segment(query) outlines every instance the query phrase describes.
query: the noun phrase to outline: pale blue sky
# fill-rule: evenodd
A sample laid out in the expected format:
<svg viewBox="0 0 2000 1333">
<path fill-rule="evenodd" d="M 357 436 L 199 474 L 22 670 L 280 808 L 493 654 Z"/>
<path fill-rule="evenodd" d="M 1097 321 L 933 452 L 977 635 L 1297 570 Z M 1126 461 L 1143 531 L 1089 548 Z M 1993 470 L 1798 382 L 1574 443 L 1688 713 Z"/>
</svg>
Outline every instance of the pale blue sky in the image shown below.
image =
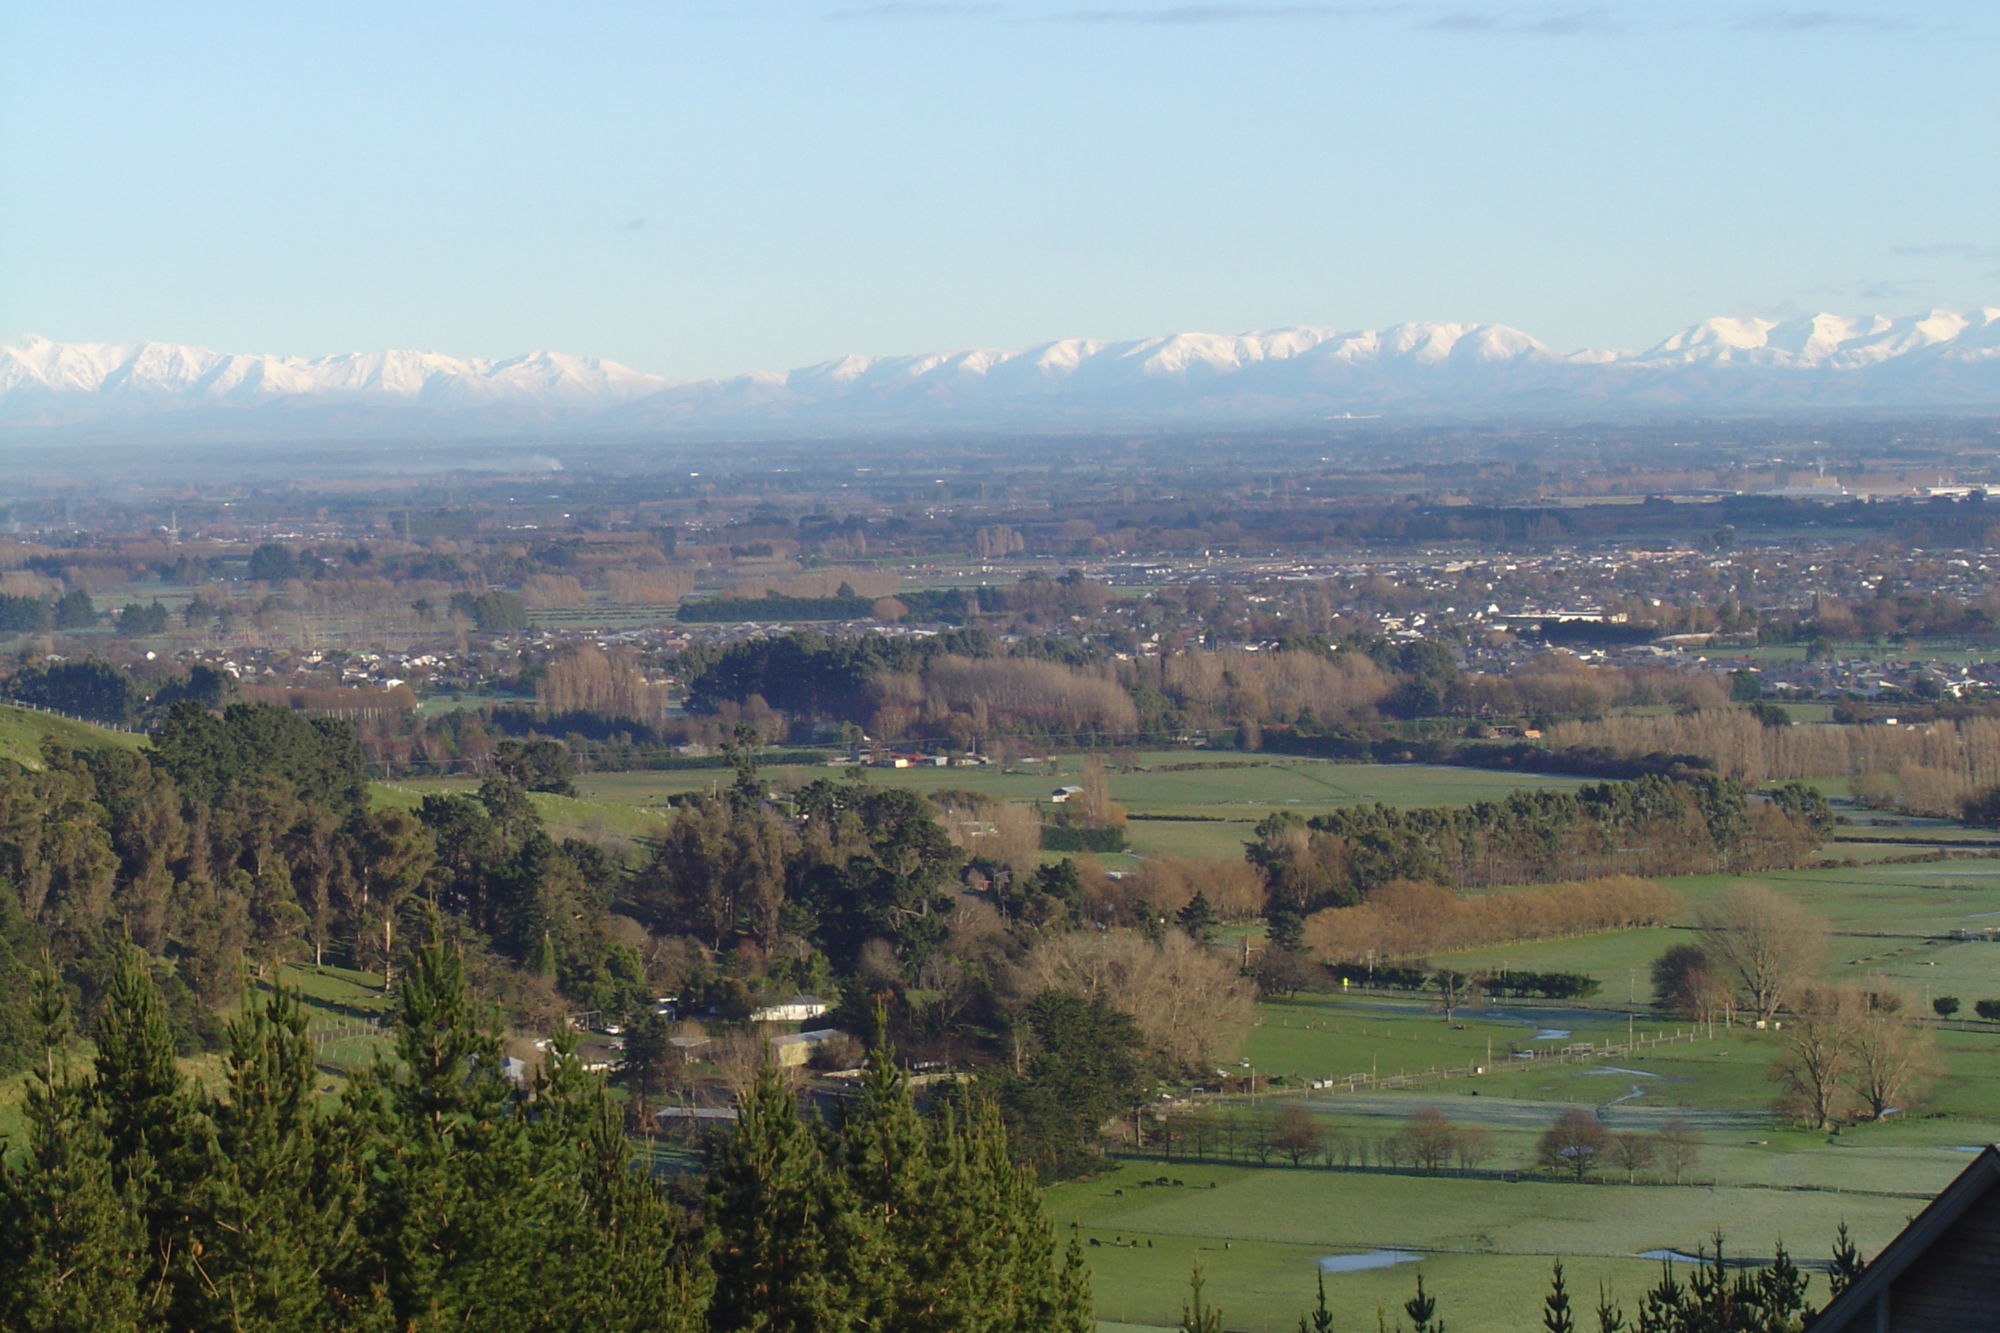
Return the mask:
<svg viewBox="0 0 2000 1333">
<path fill-rule="evenodd" d="M 791 366 L 838 355 L 1313 323 L 1366 328 L 1413 318 L 1508 322 L 1562 347 L 1645 344 L 1708 314 L 1888 311 L 2000 303 L 2000 13 L 1993 4 L 1514 3 L 1172 4 L 1141 0 L 942 4 L 798 0 L 710 7 L 626 2 L 66 3 L 0 6 L 0 330 L 79 340 L 159 339 L 296 355 L 402 346 L 490 356 L 541 347 L 607 356 L 678 379 Z"/>
</svg>

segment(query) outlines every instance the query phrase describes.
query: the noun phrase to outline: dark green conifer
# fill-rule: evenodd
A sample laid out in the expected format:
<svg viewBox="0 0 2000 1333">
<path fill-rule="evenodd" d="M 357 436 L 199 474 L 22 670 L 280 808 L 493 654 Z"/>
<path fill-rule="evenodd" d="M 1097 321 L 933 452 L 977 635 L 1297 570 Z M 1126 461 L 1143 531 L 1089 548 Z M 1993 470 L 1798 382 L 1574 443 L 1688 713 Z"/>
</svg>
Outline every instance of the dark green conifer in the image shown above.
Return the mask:
<svg viewBox="0 0 2000 1333">
<path fill-rule="evenodd" d="M 1853 1241 L 1847 1225 L 1843 1219 L 1837 1226 L 1836 1241 L 1828 1271 L 1828 1278 L 1832 1296 L 1838 1297 L 1861 1273 L 1866 1265 Z"/>
<path fill-rule="evenodd" d="M 1315 1308 L 1299 1320 L 1298 1333 L 1333 1333 L 1333 1320 L 1327 1304 L 1323 1268 L 1317 1275 L 1317 1299 Z"/>
<path fill-rule="evenodd" d="M 584 1069 L 571 1032 L 556 1037 L 546 1068 L 536 1082 L 530 1129 L 539 1173 L 563 1181 L 544 1235 L 544 1299 L 550 1308 L 563 1309 L 567 1323 L 594 1331 L 629 1330 L 633 1333 L 692 1333 L 701 1326 L 700 1309 L 707 1290 L 707 1271 L 700 1261 L 699 1234 L 663 1195 L 651 1175 L 634 1169 L 632 1145 L 625 1136 L 602 1080 Z"/>
<path fill-rule="evenodd" d="M 85 1087 L 72 1080 L 62 1055 L 66 1040 L 64 1005 L 52 970 L 45 968 L 37 985 L 36 1017 L 41 1029 L 42 1061 L 29 1080 L 25 1105 L 27 1132 L 26 1152 L 15 1162 L 0 1152 L 0 1236 L 7 1238 L 0 1256 L 0 1327 L 25 1333 L 92 1330 L 104 1333 L 134 1333 L 144 1326 L 148 1247 L 143 1225 L 115 1184 L 103 1114 Z"/>
<path fill-rule="evenodd" d="M 935 1146 L 883 1035 L 886 1019 L 878 1007 L 875 1040 L 864 1065 L 859 1096 L 830 1144 L 852 1197 L 856 1225 L 847 1229 L 847 1241 L 874 1249 L 874 1254 L 856 1254 L 855 1287 L 869 1326 L 916 1330 L 952 1326 L 933 1322 L 957 1314 L 962 1293 L 953 1290 L 954 1269 L 978 1262 L 968 1249 L 979 1220 L 968 1163 L 954 1133 L 941 1134 Z"/>
<path fill-rule="evenodd" d="M 857 1214 L 845 1194 L 845 1180 L 830 1168 L 819 1140 L 801 1120 L 791 1092 L 775 1069 L 765 1068 L 739 1104 L 737 1125 L 709 1182 L 707 1213 L 716 1235 L 711 1264 L 716 1281 L 708 1312 L 708 1327 L 716 1333 L 833 1333 L 862 1328 L 860 1303 L 850 1285 L 850 1272 L 832 1267 L 833 1256 L 851 1247 L 841 1233 Z"/>
<path fill-rule="evenodd" d="M 1191 1271 L 1189 1282 L 1190 1294 L 1188 1300 L 1184 1302 L 1180 1333 L 1222 1333 L 1221 1309 L 1207 1305 L 1203 1293 L 1205 1281 L 1198 1261 Z"/>
<path fill-rule="evenodd" d="M 1612 1301 L 1601 1280 L 1599 1286 L 1599 1300 L 1595 1308 L 1598 1326 L 1598 1333 L 1624 1333 L 1626 1326 L 1625 1318 L 1621 1307 Z"/>
<path fill-rule="evenodd" d="M 1046 1327 L 1058 1333 L 1090 1333 L 1095 1326 L 1094 1306 L 1090 1285 L 1090 1274 L 1085 1262 L 1080 1241 L 1072 1234 L 1057 1279 L 1056 1295 Z"/>
<path fill-rule="evenodd" d="M 1542 1324 L 1547 1333 L 1575 1333 L 1575 1323 L 1565 1282 L 1562 1261 L 1558 1259 L 1554 1261 L 1550 1293 L 1545 1297 Z"/>
<path fill-rule="evenodd" d="M 1428 1294 L 1425 1289 L 1423 1278 L 1420 1274 L 1416 1280 L 1416 1290 L 1414 1296 L 1404 1303 L 1404 1309 L 1412 1321 L 1412 1333 L 1445 1333 L 1445 1322 L 1436 1315 L 1437 1302 L 1435 1297 Z"/>
<path fill-rule="evenodd" d="M 547 1254 L 543 1238 L 555 1182 L 535 1172 L 525 1118 L 502 1071 L 501 1047 L 473 1015 L 460 957 L 433 918 L 430 935 L 402 983 L 397 1049 L 401 1070 L 380 1069 L 353 1093 L 354 1122 L 372 1148 L 369 1196 L 363 1223 L 370 1253 L 359 1278 L 367 1288 L 380 1288 L 398 1327 L 475 1327 L 494 1333 L 539 1327 Z"/>
<path fill-rule="evenodd" d="M 147 1289 L 169 1327 L 189 1326 L 204 1278 L 197 1264 L 202 1244 L 195 1218 L 196 1200 L 213 1151 L 212 1128 L 200 1113 L 176 1063 L 173 1034 L 143 953 L 127 942 L 118 946 L 116 966 L 96 1028 L 95 1074 L 88 1094 L 107 1141 L 112 1182 L 144 1230 L 150 1268 Z"/>
<path fill-rule="evenodd" d="M 352 1221 L 359 1204 L 350 1176 L 334 1170 L 322 1134 L 327 1124 L 312 1103 L 312 1060 L 305 1015 L 296 992 L 280 987 L 261 1004 L 246 996 L 240 1017 L 229 1024 L 226 1088 L 208 1109 L 217 1149 L 194 1196 L 201 1224 L 200 1282 L 191 1297 L 190 1328 L 288 1333 L 351 1327 L 331 1301 L 326 1276 L 355 1243 Z"/>
</svg>

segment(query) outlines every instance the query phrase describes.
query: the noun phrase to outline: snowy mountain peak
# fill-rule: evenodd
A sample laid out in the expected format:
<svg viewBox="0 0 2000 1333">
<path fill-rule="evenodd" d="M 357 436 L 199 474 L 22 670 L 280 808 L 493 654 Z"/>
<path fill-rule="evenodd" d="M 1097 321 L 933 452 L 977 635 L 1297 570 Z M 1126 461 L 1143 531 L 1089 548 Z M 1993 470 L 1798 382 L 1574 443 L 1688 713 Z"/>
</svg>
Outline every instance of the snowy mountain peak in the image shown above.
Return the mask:
<svg viewBox="0 0 2000 1333">
<path fill-rule="evenodd" d="M 964 348 L 897 356 L 846 355 L 793 370 L 681 385 L 612 361 L 549 350 L 482 360 L 409 349 L 303 358 L 229 353 L 173 343 L 63 343 L 30 334 L 0 340 L 0 426 L 16 432 L 88 425 L 130 433 L 204 429 L 253 409 L 274 429 L 310 432 L 314 413 L 354 431 L 352 408 L 370 408 L 370 429 L 444 433 L 505 427 L 587 429 L 627 432 L 909 429 L 1305 422 L 1357 412 L 1541 412 L 1617 408 L 1955 407 L 2000 405 L 2000 309 L 1982 308 L 1891 317 L 1814 314 L 1780 320 L 1730 315 L 1701 321 L 1640 352 L 1592 349 L 1561 353 L 1521 330 L 1498 324 L 1412 321 L 1377 330 L 1301 325 L 1231 335 L 1189 332 L 1111 342 L 1071 338 L 1018 349 Z"/>
</svg>

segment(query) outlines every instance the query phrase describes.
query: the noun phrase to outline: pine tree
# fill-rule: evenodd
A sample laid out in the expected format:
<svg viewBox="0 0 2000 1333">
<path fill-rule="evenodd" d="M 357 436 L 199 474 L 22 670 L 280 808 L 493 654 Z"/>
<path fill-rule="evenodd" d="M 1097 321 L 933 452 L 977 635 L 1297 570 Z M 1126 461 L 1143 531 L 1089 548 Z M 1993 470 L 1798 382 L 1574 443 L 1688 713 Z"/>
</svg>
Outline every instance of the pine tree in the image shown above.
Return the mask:
<svg viewBox="0 0 2000 1333">
<path fill-rule="evenodd" d="M 1009 1151 L 1004 1123 L 997 1105 L 988 1095 L 973 1098 L 964 1120 L 968 1154 L 976 1170 L 975 1199 L 992 1200 L 991 1261 L 984 1271 L 966 1274 L 971 1303 L 977 1305 L 980 1286 L 994 1293 L 989 1327 L 1001 1333 L 1020 1333 L 1060 1326 L 1063 1319 L 1079 1317 L 1090 1327 L 1088 1276 L 1079 1250 L 1057 1267 L 1053 1234 L 1033 1171 L 1015 1161 Z"/>
<path fill-rule="evenodd" d="M 916 1109 L 884 1036 L 885 1017 L 878 1007 L 875 1039 L 865 1062 L 858 1100 L 830 1144 L 838 1172 L 843 1173 L 856 1211 L 854 1223 L 829 1241 L 871 1242 L 877 1253 L 853 1256 L 863 1262 L 850 1269 L 868 1326 L 916 1330 L 932 1328 L 938 1316 L 948 1320 L 958 1313 L 953 1269 L 977 1260 L 968 1250 L 976 1221 L 970 1210 L 966 1166 L 949 1133 L 941 1135 L 934 1154 L 931 1134 Z"/>
<path fill-rule="evenodd" d="M 565 1181 L 544 1231 L 544 1303 L 581 1328 L 654 1333 L 694 1333 L 707 1271 L 699 1266 L 698 1235 L 662 1194 L 650 1175 L 634 1169 L 633 1152 L 601 1079 L 585 1071 L 575 1049 L 574 1034 L 565 1029 L 554 1041 L 547 1067 L 536 1083 L 530 1132 L 538 1173 Z"/>
<path fill-rule="evenodd" d="M 475 1327 L 494 1333 L 534 1327 L 552 1261 L 544 1242 L 558 1182 L 535 1171 L 524 1114 L 502 1072 L 499 1042 L 474 1020 L 460 957 L 433 916 L 429 941 L 419 949 L 402 987 L 397 1046 L 401 1070 L 381 1066 L 350 1088 L 348 1129 L 365 1143 L 370 1184 L 362 1221 L 367 1253 L 350 1283 L 347 1300 L 359 1309 L 363 1291 L 379 1291 L 398 1327 Z"/>
<path fill-rule="evenodd" d="M 820 1141 L 801 1120 L 791 1093 L 775 1070 L 765 1068 L 739 1103 L 737 1127 L 709 1181 L 707 1215 L 717 1234 L 711 1261 L 715 1283 L 708 1310 L 708 1327 L 716 1333 L 833 1333 L 863 1327 L 857 1294 L 848 1286 L 848 1272 L 832 1267 L 832 1256 L 850 1245 L 841 1232 L 851 1224 L 855 1211 L 845 1196 L 845 1180 L 830 1168 Z"/>
<path fill-rule="evenodd" d="M 1662 1260 L 1660 1279 L 1644 1296 L 1639 1307 L 1637 1333 L 1680 1333 L 1684 1329 L 1687 1291 L 1675 1277 L 1668 1262 Z"/>
<path fill-rule="evenodd" d="M 1179 1333 L 1222 1333 L 1221 1309 L 1207 1305 L 1203 1293 L 1205 1281 L 1198 1261 L 1191 1271 L 1189 1282 L 1190 1293 L 1188 1301 L 1184 1303 Z"/>
<path fill-rule="evenodd" d="M 1445 1333 L 1445 1322 L 1436 1316 L 1436 1298 L 1426 1293 L 1422 1276 L 1416 1278 L 1416 1291 L 1414 1296 L 1404 1304 L 1404 1309 L 1412 1321 L 1412 1333 Z"/>
<path fill-rule="evenodd" d="M 1306 1315 L 1301 1316 L 1298 1327 L 1298 1333 L 1333 1333 L 1333 1319 L 1327 1304 L 1323 1269 L 1317 1274 L 1317 1300 L 1315 1308 Z"/>
<path fill-rule="evenodd" d="M 240 1017 L 230 1023 L 225 1095 L 208 1107 L 218 1151 L 195 1195 L 202 1223 L 200 1272 L 205 1279 L 191 1297 L 193 1327 L 285 1333 L 351 1326 L 336 1315 L 323 1274 L 356 1242 L 352 1222 L 360 1201 L 350 1179 L 330 1170 L 329 1145 L 321 1140 L 325 1122 L 312 1102 L 312 1062 L 305 1015 L 297 993 L 280 987 L 261 1004 L 246 996 Z"/>
<path fill-rule="evenodd" d="M 1792 1327 L 1806 1308 L 1806 1292 L 1809 1279 L 1790 1258 L 1786 1248 L 1781 1240 L 1777 1244 L 1772 1262 L 1758 1271 L 1756 1279 L 1757 1304 L 1761 1308 L 1767 1327 L 1775 1329 Z"/>
<path fill-rule="evenodd" d="M 1056 1296 L 1045 1326 L 1055 1333 L 1090 1333 L 1095 1326 L 1094 1308 L 1090 1286 L 1090 1276 L 1080 1242 L 1072 1234 L 1057 1279 Z"/>
<path fill-rule="evenodd" d="M 1562 1261 L 1558 1259 L 1554 1261 L 1550 1294 L 1545 1298 L 1542 1324 L 1547 1333 L 1575 1333 L 1575 1325 L 1565 1284 Z"/>
<path fill-rule="evenodd" d="M 148 1301 L 160 1306 L 169 1327 L 188 1326 L 204 1279 L 195 1263 L 201 1256 L 194 1201 L 214 1152 L 212 1127 L 199 1112 L 176 1063 L 172 1031 L 143 953 L 127 942 L 118 946 L 116 967 L 96 1029 L 97 1051 L 88 1096 L 107 1139 L 112 1182 L 144 1229 L 150 1268 Z"/>
<path fill-rule="evenodd" d="M 1837 1226 L 1836 1241 L 1828 1271 L 1828 1278 L 1832 1297 L 1837 1297 L 1859 1276 L 1865 1267 L 1861 1254 L 1853 1242 L 1846 1223 L 1843 1219 Z"/>
<path fill-rule="evenodd" d="M 1599 1300 L 1595 1309 L 1598 1326 L 1598 1333 L 1624 1333 L 1626 1326 L 1622 1309 L 1611 1300 L 1601 1280 L 1599 1286 Z"/>
<path fill-rule="evenodd" d="M 24 1333 L 137 1333 L 146 1315 L 142 1290 L 149 1271 L 147 1239 L 139 1217 L 122 1196 L 114 1179 L 103 1115 L 85 1087 L 72 1080 L 62 1054 L 66 1041 L 65 1010 L 52 969 L 45 967 L 37 983 L 36 1018 L 40 1027 L 43 1059 L 28 1083 L 25 1105 L 27 1132 L 26 1154 L 16 1163 L 0 1154 L 0 1235 L 7 1239 L 0 1261 L 0 1327 Z"/>
</svg>

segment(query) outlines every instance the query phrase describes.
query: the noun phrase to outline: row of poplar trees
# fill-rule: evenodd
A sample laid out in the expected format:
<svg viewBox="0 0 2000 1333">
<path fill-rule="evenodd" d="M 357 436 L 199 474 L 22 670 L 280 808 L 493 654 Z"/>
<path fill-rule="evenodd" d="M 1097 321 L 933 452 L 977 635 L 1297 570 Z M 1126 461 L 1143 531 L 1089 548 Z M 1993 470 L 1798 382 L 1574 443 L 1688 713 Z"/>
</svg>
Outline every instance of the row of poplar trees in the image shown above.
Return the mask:
<svg viewBox="0 0 2000 1333">
<path fill-rule="evenodd" d="M 422 948 L 401 987 L 396 1052 L 335 1097 L 317 1098 L 302 1003 L 283 989 L 243 1005 L 213 1087 L 194 1084 L 177 1069 L 171 1032 L 142 954 L 128 947 L 97 1030 L 93 1060 L 72 1065 L 59 984 L 45 976 L 37 991 L 44 1050 L 28 1090 L 26 1139 L 0 1159 L 0 1327 L 15 1332 L 431 1333 L 447 1329 L 800 1333 L 847 1330 L 1083 1333 L 1092 1326 L 1086 1275 L 1074 1242 L 1060 1261 L 1032 1179 L 1010 1161 L 996 1114 L 973 1100 L 934 1115 L 919 1112 L 885 1048 L 877 1046 L 859 1094 L 840 1116 L 806 1117 L 777 1073 L 767 1071 L 741 1103 L 739 1128 L 718 1154 L 699 1204 L 681 1208 L 635 1160 L 599 1077 L 586 1073 L 562 1039 L 528 1094 L 504 1078 L 498 1042 L 477 1021 L 456 952 L 437 941 Z"/>
</svg>

